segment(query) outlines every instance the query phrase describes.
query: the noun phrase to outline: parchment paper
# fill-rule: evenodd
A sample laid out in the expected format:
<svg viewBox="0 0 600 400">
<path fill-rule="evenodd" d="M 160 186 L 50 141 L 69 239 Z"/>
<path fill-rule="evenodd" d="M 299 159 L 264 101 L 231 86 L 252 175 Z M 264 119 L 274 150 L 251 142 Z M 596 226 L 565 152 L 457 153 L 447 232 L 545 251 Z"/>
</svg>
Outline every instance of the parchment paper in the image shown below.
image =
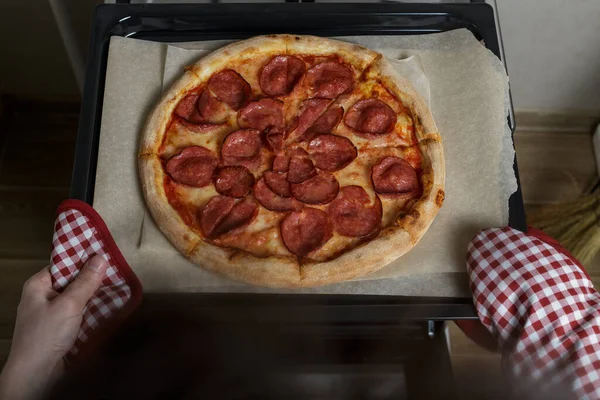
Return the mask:
<svg viewBox="0 0 600 400">
<path fill-rule="evenodd" d="M 362 44 L 386 55 L 405 78 L 409 80 L 429 103 L 443 139 L 446 159 L 446 202 L 428 232 L 417 246 L 405 256 L 362 280 L 297 291 L 315 293 L 387 294 L 418 296 L 470 296 L 464 272 L 467 242 L 479 230 L 489 227 L 506 225 L 508 220 L 508 197 L 517 189 L 512 167 L 514 152 L 506 121 L 508 80 L 501 62 L 475 39 L 469 31 L 462 30 L 438 34 L 411 36 L 346 37 L 340 39 Z M 210 273 L 190 263 L 172 247 L 147 214 L 137 175 L 136 158 L 140 132 L 148 114 L 160 96 L 161 89 L 168 88 L 181 73 L 184 66 L 195 62 L 202 54 L 224 45 L 226 41 L 191 43 L 178 46 L 113 37 L 110 44 L 102 121 L 94 206 L 104 218 L 129 263 L 140 278 L 146 291 L 203 291 L 270 292 L 274 291 L 237 283 Z"/>
</svg>

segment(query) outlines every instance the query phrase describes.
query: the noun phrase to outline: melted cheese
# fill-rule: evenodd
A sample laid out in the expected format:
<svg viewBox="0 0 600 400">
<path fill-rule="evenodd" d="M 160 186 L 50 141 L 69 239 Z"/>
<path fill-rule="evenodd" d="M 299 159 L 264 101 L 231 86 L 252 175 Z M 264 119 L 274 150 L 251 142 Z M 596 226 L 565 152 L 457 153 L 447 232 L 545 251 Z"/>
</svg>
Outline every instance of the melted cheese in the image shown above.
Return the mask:
<svg viewBox="0 0 600 400">
<path fill-rule="evenodd" d="M 259 84 L 260 71 L 263 65 L 267 63 L 271 58 L 277 55 L 282 55 L 285 53 L 276 51 L 266 53 L 262 51 L 258 52 L 254 49 L 250 49 L 245 53 L 240 54 L 240 60 L 234 65 L 228 65 L 228 67 L 233 69 L 238 73 L 250 84 L 253 93 L 253 97 L 267 96 L 262 91 Z"/>
<path fill-rule="evenodd" d="M 246 251 L 260 257 L 265 257 L 271 255 L 290 256 L 291 254 L 284 245 L 281 238 L 279 227 L 280 222 L 284 216 L 283 214 L 270 211 L 260 205 L 257 217 L 245 228 L 241 231 L 237 231 L 225 235 L 218 239 L 217 244 Z"/>
<path fill-rule="evenodd" d="M 271 211 L 261 206 L 260 205 L 258 215 L 246 229 L 247 232 L 253 233 L 263 231 L 279 224 L 279 222 L 282 218 L 282 214 Z"/>
<path fill-rule="evenodd" d="M 365 138 L 355 134 L 353 130 L 346 126 L 343 121 L 336 127 L 334 133 L 338 135 L 347 137 L 353 141 L 357 149 L 408 146 L 416 145 L 416 140 L 414 134 L 414 124 L 412 119 L 407 110 L 399 99 L 392 95 L 377 81 L 369 80 L 358 84 L 352 92 L 337 99 L 337 103 L 346 111 L 347 111 L 360 100 L 372 98 L 378 98 L 390 106 L 397 113 L 397 119 L 393 130 L 390 134 L 382 135 L 377 137 Z"/>
<path fill-rule="evenodd" d="M 359 242 L 359 238 L 354 238 L 343 236 L 335 232 L 334 231 L 332 238 L 328 241 L 320 248 L 310 254 L 310 259 L 317 261 L 325 261 L 334 257 L 356 246 Z"/>
<path fill-rule="evenodd" d="M 421 154 L 415 143 L 413 120 L 400 100 L 384 88 L 379 81 L 367 80 L 358 83 L 351 93 L 339 97 L 332 106 L 340 105 L 346 111 L 359 100 L 375 97 L 387 103 L 397 114 L 397 120 L 392 133 L 369 139 L 358 136 L 341 121 L 332 133 L 349 138 L 355 145 L 359 152 L 358 157 L 342 170 L 333 173 L 341 187 L 355 185 L 363 187 L 369 195 L 373 205 L 377 195 L 373 189 L 371 178 L 371 169 L 382 157 L 395 156 L 405 159 L 417 170 L 421 169 Z M 274 256 L 292 256 L 283 243 L 279 227 L 287 213 L 272 212 L 260 205 L 258 215 L 247 227 L 219 237 L 215 243 L 221 246 L 243 250 L 260 257 Z M 219 157 L 221 144 L 226 136 L 239 128 L 237 122 L 237 113 L 230 109 L 228 123 L 202 133 L 192 131 L 182 124 L 175 122 L 169 127 L 161 148 L 161 158 L 167 159 L 188 146 L 202 146 L 213 151 Z M 275 52 L 257 55 L 255 49 L 246 54 L 242 54 L 239 63 L 227 67 L 234 69 L 251 85 L 254 99 L 264 96 L 258 82 L 261 67 L 273 56 L 281 53 Z M 332 238 L 309 256 L 316 261 L 326 261 L 361 244 L 361 238 L 346 237 L 334 232 Z M 193 188 L 176 184 L 177 197 L 190 209 L 199 212 L 212 197 L 218 195 L 213 185 L 203 188 Z M 394 224 L 397 219 L 403 215 L 414 200 L 399 200 L 391 197 L 379 196 L 383 209 L 382 226 L 386 227 Z M 302 80 L 290 96 L 282 96 L 281 100 L 294 99 L 285 103 L 284 116 L 287 123 L 291 122 L 297 116 L 299 104 L 305 99 L 295 98 L 306 87 Z M 263 165 L 257 170 L 252 171 L 257 180 L 272 164 L 273 154 L 263 146 Z M 327 205 L 307 205 L 327 212 Z M 297 144 L 306 150 L 307 143 Z"/>
<path fill-rule="evenodd" d="M 217 126 L 212 130 L 200 133 L 191 130 L 175 120 L 168 129 L 165 139 L 161 148 L 161 155 L 165 160 L 181 151 L 184 148 L 191 146 L 202 146 L 214 152 L 216 156 L 219 156 L 221 143 L 228 134 L 237 129 L 237 125 L 231 121 L 227 124 L 222 126 Z"/>
<path fill-rule="evenodd" d="M 177 198 L 184 204 L 191 208 L 197 208 L 198 210 L 202 209 L 211 198 L 218 194 L 215 189 L 214 185 L 210 185 L 203 188 L 197 188 L 183 185 L 175 183 L 173 184 Z"/>
</svg>

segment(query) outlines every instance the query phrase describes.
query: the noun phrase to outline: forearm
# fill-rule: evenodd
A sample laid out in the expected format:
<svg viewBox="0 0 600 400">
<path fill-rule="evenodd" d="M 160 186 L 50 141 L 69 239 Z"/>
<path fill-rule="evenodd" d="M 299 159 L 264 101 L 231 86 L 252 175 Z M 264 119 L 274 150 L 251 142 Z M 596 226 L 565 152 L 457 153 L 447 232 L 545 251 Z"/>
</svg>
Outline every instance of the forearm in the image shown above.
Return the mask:
<svg viewBox="0 0 600 400">
<path fill-rule="evenodd" d="M 34 400 L 42 398 L 53 383 L 57 372 L 56 366 L 50 365 L 28 365 L 25 363 L 9 358 L 0 375 L 0 400 Z"/>
</svg>

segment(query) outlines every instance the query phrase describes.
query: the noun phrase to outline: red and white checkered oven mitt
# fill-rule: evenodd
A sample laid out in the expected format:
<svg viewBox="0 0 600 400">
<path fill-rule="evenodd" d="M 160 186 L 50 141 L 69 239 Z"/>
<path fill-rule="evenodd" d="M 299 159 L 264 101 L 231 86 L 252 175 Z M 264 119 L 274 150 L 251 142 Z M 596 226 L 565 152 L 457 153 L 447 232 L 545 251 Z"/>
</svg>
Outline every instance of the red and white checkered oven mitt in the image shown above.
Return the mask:
<svg viewBox="0 0 600 400">
<path fill-rule="evenodd" d="M 112 332 L 140 303 L 143 291 L 140 283 L 125 260 L 100 215 L 89 204 L 76 200 L 67 200 L 59 205 L 54 230 L 50 267 L 53 289 L 61 293 L 75 278 L 87 260 L 95 255 L 101 255 L 108 261 L 109 266 L 101 286 L 87 304 L 84 310 L 82 324 L 75 343 L 67 357 L 69 359 L 85 357 Z"/>
<path fill-rule="evenodd" d="M 527 398 L 537 397 L 556 398 L 600 399 L 600 297 L 582 266 L 564 249 L 556 241 L 539 231 L 530 228 L 529 235 L 508 227 L 485 230 L 478 234 L 469 245 L 467 265 L 474 301 L 480 321 L 497 340 L 503 353 L 503 365 L 515 393 L 528 394 Z"/>
</svg>

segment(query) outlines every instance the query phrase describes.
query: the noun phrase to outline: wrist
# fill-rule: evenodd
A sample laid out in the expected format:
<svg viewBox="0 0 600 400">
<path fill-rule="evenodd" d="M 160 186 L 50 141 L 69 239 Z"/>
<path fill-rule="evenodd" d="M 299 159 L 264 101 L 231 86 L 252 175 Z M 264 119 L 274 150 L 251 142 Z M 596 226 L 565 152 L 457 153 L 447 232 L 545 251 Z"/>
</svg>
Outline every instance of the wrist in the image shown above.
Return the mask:
<svg viewBox="0 0 600 400">
<path fill-rule="evenodd" d="M 36 399 L 41 397 L 43 393 L 47 390 L 53 381 L 53 371 L 57 363 L 50 360 L 34 363 L 17 359 L 10 355 L 0 375 L 0 398 L 13 399 L 11 398 L 26 399 Z"/>
</svg>

